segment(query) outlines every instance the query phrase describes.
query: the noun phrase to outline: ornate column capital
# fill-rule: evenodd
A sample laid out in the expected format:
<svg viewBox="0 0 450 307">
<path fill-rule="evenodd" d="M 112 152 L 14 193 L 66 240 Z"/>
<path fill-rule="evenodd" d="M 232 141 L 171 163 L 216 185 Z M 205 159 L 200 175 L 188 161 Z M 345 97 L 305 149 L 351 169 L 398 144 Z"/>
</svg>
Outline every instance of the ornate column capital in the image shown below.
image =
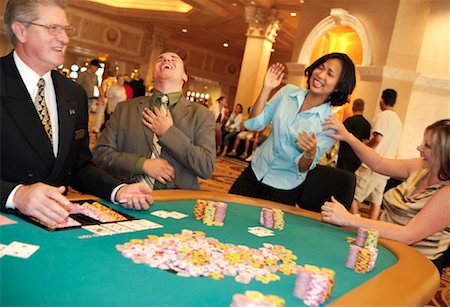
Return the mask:
<svg viewBox="0 0 450 307">
<path fill-rule="evenodd" d="M 166 38 L 167 38 L 166 34 L 156 28 L 154 28 L 152 32 L 149 33 L 149 37 L 148 38 L 150 43 L 152 47 L 161 49 L 164 47 Z"/>
<path fill-rule="evenodd" d="M 282 20 L 277 17 L 277 12 L 274 10 L 268 8 L 252 6 L 245 6 L 245 15 L 246 21 L 249 25 L 246 33 L 247 37 L 257 37 L 266 39 L 274 43 L 277 33 L 281 26 Z"/>
</svg>

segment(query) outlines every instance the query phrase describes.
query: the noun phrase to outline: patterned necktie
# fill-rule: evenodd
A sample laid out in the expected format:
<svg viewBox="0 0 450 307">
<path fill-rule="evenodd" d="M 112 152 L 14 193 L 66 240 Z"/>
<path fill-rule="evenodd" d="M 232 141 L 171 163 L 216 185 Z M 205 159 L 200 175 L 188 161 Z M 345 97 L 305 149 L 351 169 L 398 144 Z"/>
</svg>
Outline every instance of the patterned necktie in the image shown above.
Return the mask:
<svg viewBox="0 0 450 307">
<path fill-rule="evenodd" d="M 53 145 L 52 132 L 50 117 L 48 111 L 45 100 L 45 80 L 42 78 L 40 78 L 37 85 L 38 85 L 38 91 L 37 93 L 34 101 L 34 105 L 39 116 L 42 124 L 47 135 L 52 145 Z"/>
<path fill-rule="evenodd" d="M 154 106 L 156 107 L 160 106 L 159 109 L 164 117 L 167 113 L 168 106 L 169 100 L 167 95 L 161 95 L 155 99 Z M 161 150 L 161 146 L 158 144 L 158 140 L 159 140 L 156 134 L 153 134 L 152 146 L 151 151 L 151 159 L 155 159 L 160 157 Z M 139 181 L 143 182 L 152 190 L 153 190 L 155 185 L 155 179 L 151 177 L 144 173 L 139 179 Z M 163 188 L 164 186 L 163 184 L 159 184 L 157 183 L 159 188 Z"/>
</svg>

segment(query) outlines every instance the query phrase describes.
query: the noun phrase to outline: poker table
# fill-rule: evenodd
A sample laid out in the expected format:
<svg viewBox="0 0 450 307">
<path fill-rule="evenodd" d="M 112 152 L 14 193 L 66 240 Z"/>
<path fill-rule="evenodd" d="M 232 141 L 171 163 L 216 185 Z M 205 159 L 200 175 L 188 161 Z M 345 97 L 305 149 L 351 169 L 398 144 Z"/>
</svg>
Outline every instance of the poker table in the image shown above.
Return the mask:
<svg viewBox="0 0 450 307">
<path fill-rule="evenodd" d="M 155 204 L 147 211 L 133 211 L 102 201 L 109 206 L 140 219 L 146 219 L 165 226 L 161 228 L 104 236 L 90 236 L 88 231 L 81 228 L 50 232 L 12 215 L 7 215 L 19 223 L 0 227 L 1 243 L 6 244 L 17 241 L 41 246 L 28 260 L 4 255 L 0 260 L 1 278 L 1 306 L 34 305 L 57 306 L 104 305 L 127 306 L 143 305 L 156 306 L 229 306 L 234 294 L 253 290 L 282 297 L 288 306 L 304 306 L 302 301 L 292 295 L 296 277 L 277 273 L 282 279 L 265 284 L 253 279 L 249 284 L 238 283 L 230 275 L 221 280 L 216 280 L 206 277 L 184 277 L 142 264 L 138 264 L 125 257 L 116 249 L 116 245 L 135 239 L 143 239 L 150 234 L 157 235 L 180 233 L 183 229 L 198 230 L 225 243 L 245 245 L 252 248 L 260 248 L 264 242 L 281 245 L 293 251 L 298 258 L 296 262 L 301 265 L 309 264 L 332 269 L 336 272 L 334 289 L 331 298 L 324 303 L 331 306 L 424 306 L 435 293 L 439 285 L 439 275 L 433 264 L 410 247 L 390 240 L 380 239 L 377 264 L 370 273 L 359 274 L 345 267 L 349 246 L 345 238 L 357 236 L 354 231 L 320 222 L 320 214 L 273 202 L 235 195 L 203 191 L 166 190 L 154 192 Z M 193 209 L 197 199 L 227 202 L 228 206 L 224 227 L 208 226 L 193 218 Z M 282 209 L 285 213 L 285 230 L 274 230 L 275 236 L 259 237 L 248 232 L 247 227 L 258 226 L 261 207 Z M 188 214 L 185 219 L 163 219 L 149 214 L 157 210 L 175 211 Z"/>
</svg>

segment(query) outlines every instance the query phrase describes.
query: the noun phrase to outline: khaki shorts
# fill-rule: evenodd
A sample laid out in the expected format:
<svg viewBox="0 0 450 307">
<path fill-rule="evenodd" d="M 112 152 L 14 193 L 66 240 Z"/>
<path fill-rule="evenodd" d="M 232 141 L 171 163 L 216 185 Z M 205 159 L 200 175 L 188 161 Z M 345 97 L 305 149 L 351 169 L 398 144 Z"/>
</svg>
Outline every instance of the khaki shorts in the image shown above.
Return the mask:
<svg viewBox="0 0 450 307">
<path fill-rule="evenodd" d="M 382 202 L 385 187 L 386 187 L 388 177 L 379 174 L 361 165 L 355 172 L 356 180 L 356 184 L 355 195 L 354 197 L 357 201 L 362 202 L 366 200 L 376 205 L 380 206 Z"/>
</svg>

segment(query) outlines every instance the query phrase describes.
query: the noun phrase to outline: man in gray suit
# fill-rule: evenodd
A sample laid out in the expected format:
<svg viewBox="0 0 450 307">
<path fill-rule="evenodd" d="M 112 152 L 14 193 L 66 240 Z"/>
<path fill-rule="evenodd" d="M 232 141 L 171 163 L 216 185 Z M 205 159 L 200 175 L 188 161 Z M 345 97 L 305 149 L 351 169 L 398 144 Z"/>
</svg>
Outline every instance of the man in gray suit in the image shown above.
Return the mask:
<svg viewBox="0 0 450 307">
<path fill-rule="evenodd" d="M 172 51 L 163 51 L 157 59 L 153 70 L 154 86 L 154 94 L 149 97 L 139 97 L 119 104 L 101 135 L 93 151 L 94 161 L 97 165 L 119 179 L 129 182 L 136 182 L 144 175 L 155 179 L 155 189 L 167 188 L 172 189 L 199 189 L 197 176 L 203 178 L 209 178 L 213 173 L 215 161 L 215 134 L 214 129 L 215 123 L 212 113 L 199 104 L 192 103 L 182 96 L 182 88 L 188 77 L 185 71 L 184 64 L 179 55 Z M 157 135 L 157 144 L 162 147 L 160 154 L 151 156 L 154 151 L 154 135 Z M 158 105 L 161 96 L 166 96 L 169 105 L 164 109 Z"/>
</svg>

